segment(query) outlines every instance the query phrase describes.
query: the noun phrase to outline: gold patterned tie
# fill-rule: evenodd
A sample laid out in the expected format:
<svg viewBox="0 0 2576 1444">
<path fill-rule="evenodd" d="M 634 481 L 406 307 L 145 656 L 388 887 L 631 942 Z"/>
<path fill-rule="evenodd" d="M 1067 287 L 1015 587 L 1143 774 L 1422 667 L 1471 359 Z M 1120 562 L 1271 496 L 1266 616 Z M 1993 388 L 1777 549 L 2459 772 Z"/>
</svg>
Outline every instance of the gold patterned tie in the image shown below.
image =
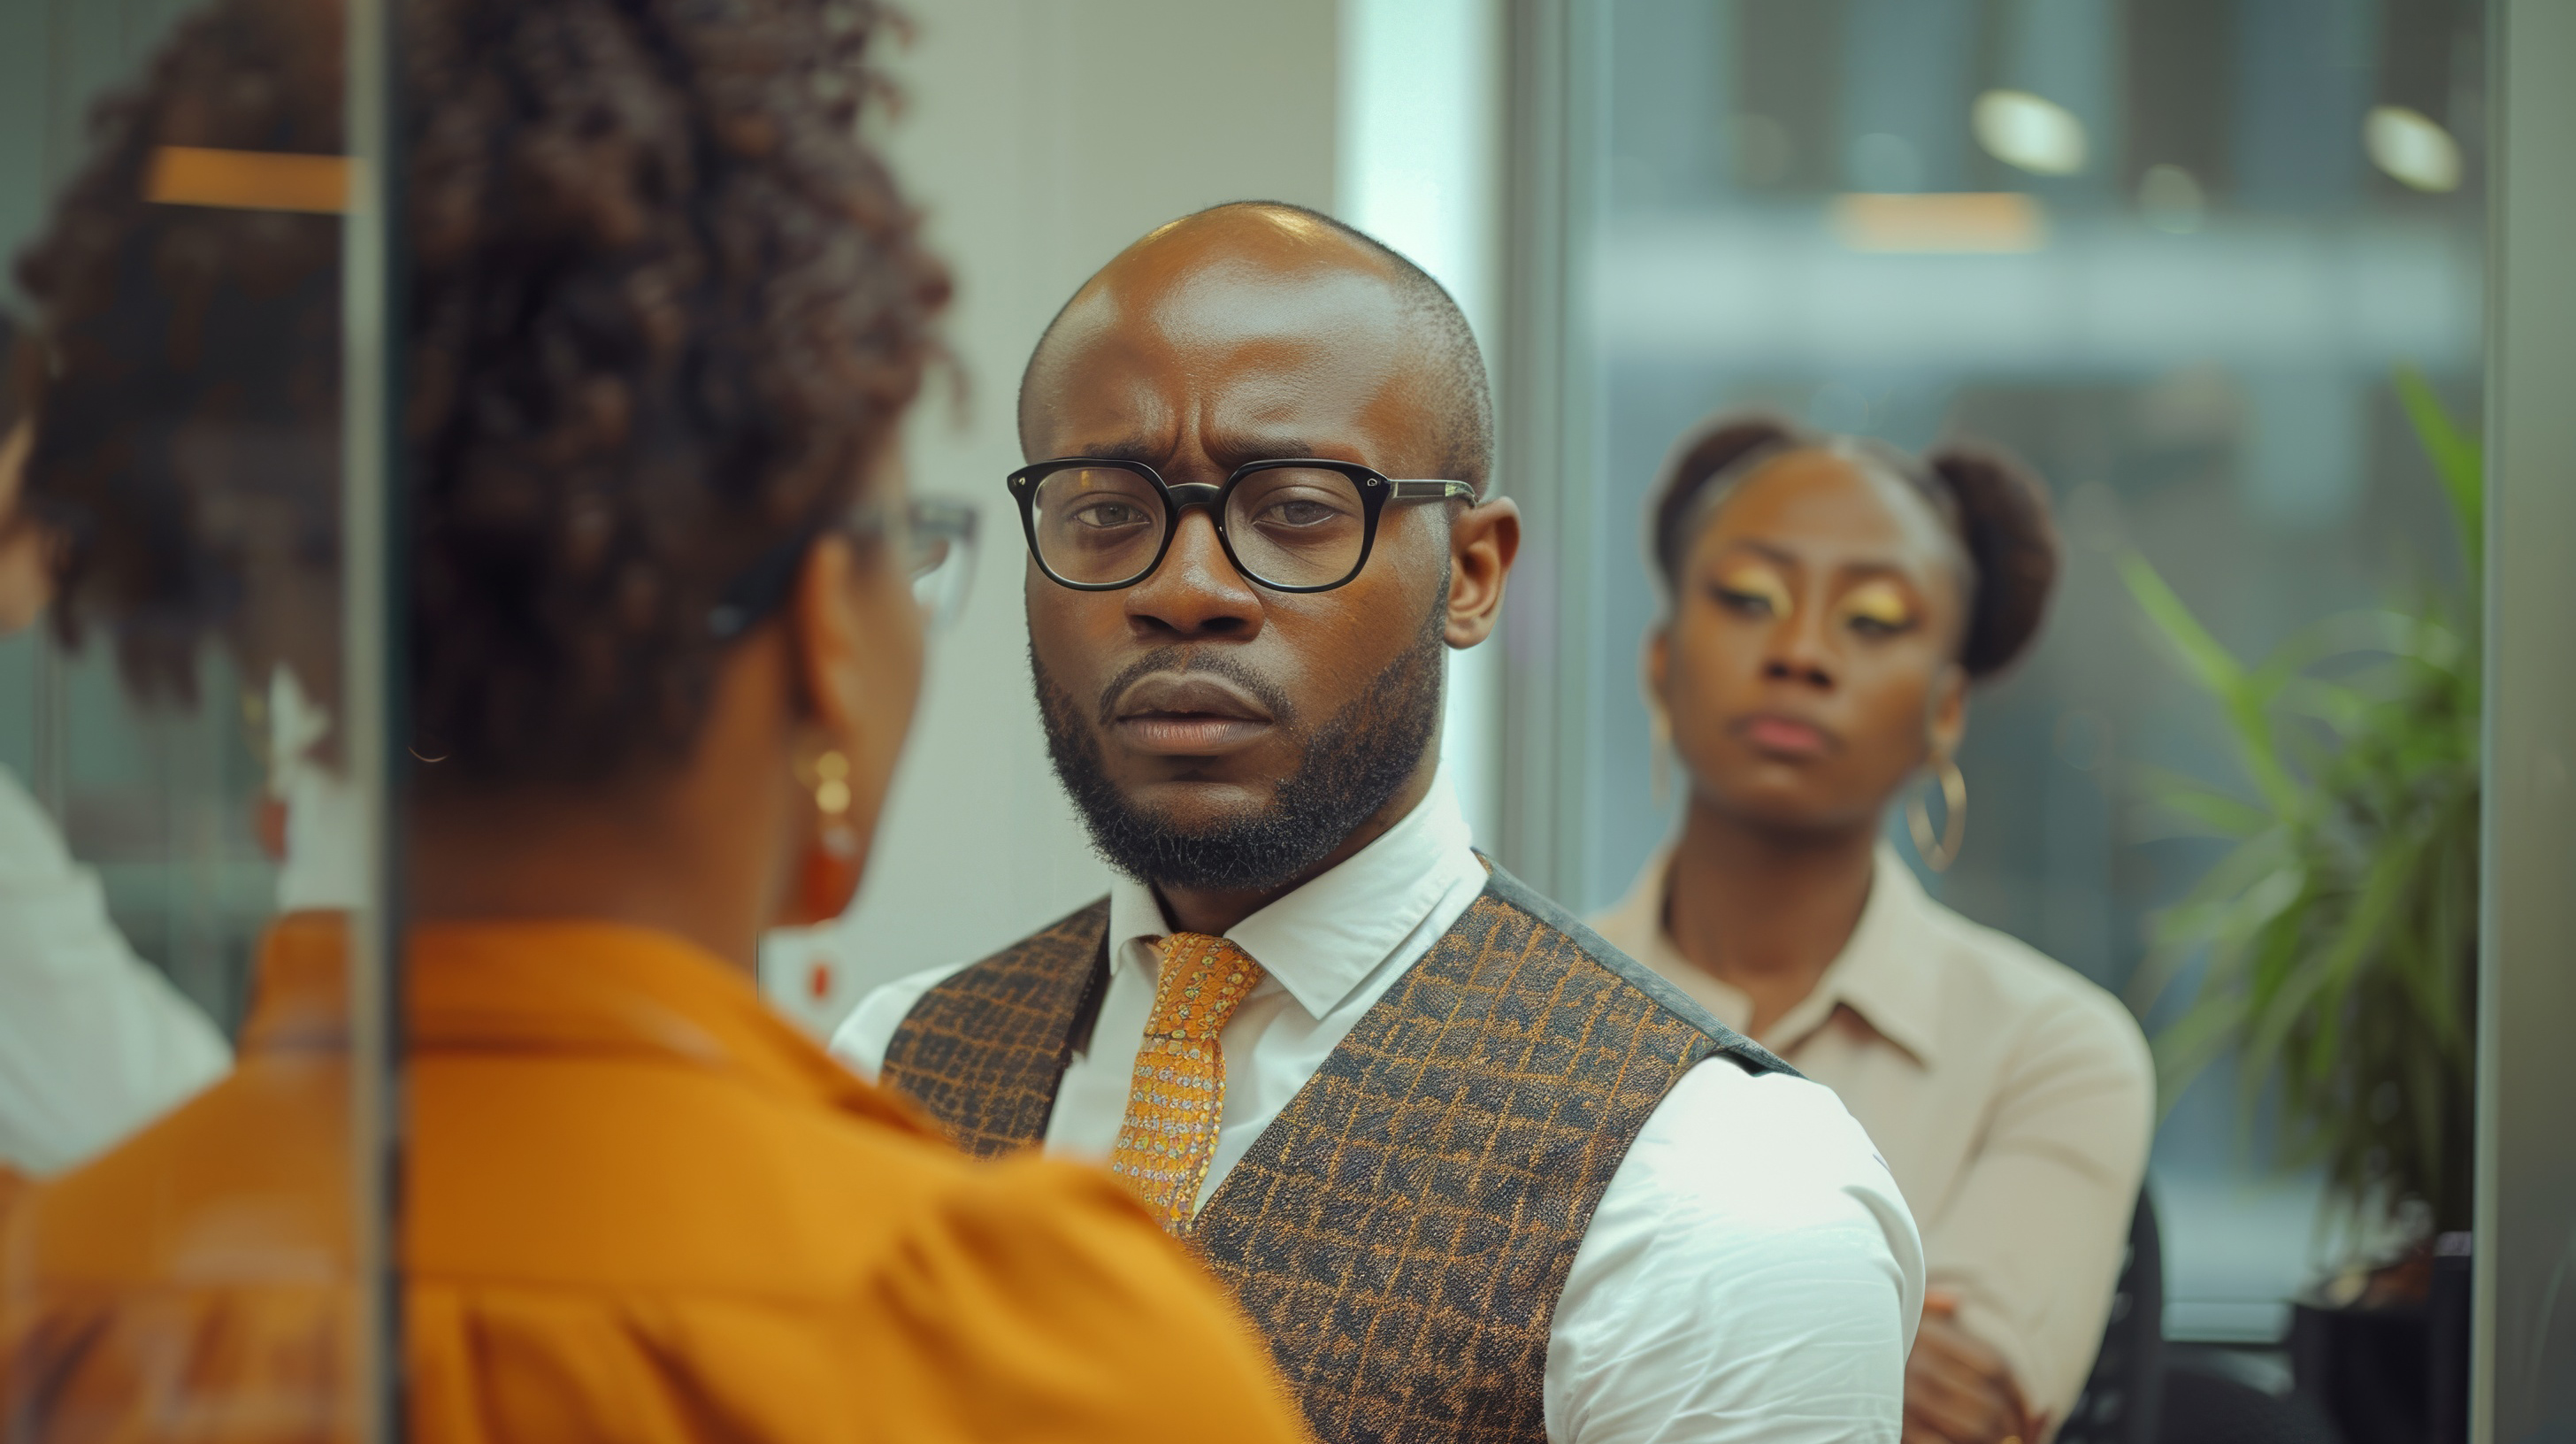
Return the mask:
<svg viewBox="0 0 2576 1444">
<path fill-rule="evenodd" d="M 1162 940 L 1156 994 L 1137 1057 L 1130 1094 L 1109 1167 L 1142 1196 L 1166 1230 L 1177 1236 L 1188 1232 L 1217 1141 L 1225 1086 L 1225 1065 L 1218 1045 L 1221 1029 L 1264 975 L 1260 966 L 1231 941 L 1205 934 L 1177 933 Z"/>
</svg>

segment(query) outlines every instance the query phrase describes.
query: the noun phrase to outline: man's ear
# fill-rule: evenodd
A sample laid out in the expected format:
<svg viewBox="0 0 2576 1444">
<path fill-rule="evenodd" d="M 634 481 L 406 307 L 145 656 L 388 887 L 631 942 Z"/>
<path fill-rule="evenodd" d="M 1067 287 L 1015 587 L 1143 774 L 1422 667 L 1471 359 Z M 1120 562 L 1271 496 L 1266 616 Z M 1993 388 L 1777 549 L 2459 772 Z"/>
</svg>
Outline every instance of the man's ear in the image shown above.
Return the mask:
<svg viewBox="0 0 2576 1444">
<path fill-rule="evenodd" d="M 1450 532 L 1452 551 L 1445 640 L 1452 649 L 1464 649 L 1480 644 L 1490 636 L 1499 620 L 1508 575 L 1520 546 L 1520 521 L 1516 503 L 1508 498 L 1495 498 L 1464 510 L 1453 520 Z"/>
<path fill-rule="evenodd" d="M 838 736 L 857 728 L 863 709 L 864 684 L 859 663 L 863 627 L 853 600 L 852 574 L 855 561 L 848 538 L 829 532 L 811 545 L 800 569 L 788 611 L 792 661 L 802 710 L 826 732 Z"/>
<path fill-rule="evenodd" d="M 1651 709 L 1666 710 L 1666 692 L 1670 655 L 1670 630 L 1666 624 L 1659 622 L 1648 628 L 1642 648 L 1640 677 L 1645 699 Z"/>
</svg>

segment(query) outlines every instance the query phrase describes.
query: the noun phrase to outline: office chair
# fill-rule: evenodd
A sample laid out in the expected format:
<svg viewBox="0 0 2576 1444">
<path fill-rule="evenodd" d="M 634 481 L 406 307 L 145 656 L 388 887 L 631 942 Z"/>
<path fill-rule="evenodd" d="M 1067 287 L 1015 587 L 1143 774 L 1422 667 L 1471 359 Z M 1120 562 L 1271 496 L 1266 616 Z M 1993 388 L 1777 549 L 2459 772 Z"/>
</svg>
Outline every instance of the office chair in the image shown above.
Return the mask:
<svg viewBox="0 0 2576 1444">
<path fill-rule="evenodd" d="M 2058 1444 L 2157 1444 L 2165 1404 L 2166 1374 L 2162 1328 L 2163 1280 L 2160 1238 L 2151 1199 L 2143 1187 L 2135 1206 L 2128 1245 L 2104 1338 L 2088 1381 L 2057 1436 Z"/>
</svg>

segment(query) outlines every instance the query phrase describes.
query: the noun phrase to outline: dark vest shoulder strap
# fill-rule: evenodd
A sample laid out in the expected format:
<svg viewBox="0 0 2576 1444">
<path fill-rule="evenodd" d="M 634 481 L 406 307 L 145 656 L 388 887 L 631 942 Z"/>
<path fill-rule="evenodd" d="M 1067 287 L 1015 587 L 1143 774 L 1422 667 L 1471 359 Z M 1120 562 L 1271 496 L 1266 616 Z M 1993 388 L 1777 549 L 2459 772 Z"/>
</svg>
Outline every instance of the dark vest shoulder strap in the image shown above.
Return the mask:
<svg viewBox="0 0 2576 1444">
<path fill-rule="evenodd" d="M 1491 866 L 1487 892 L 1560 933 L 1592 959 L 1659 1004 L 1666 1011 L 1693 1024 L 1717 1043 L 1717 1051 L 1728 1055 L 1752 1072 L 1781 1072 L 1797 1076 L 1794 1067 L 1711 1015 L 1704 1007 L 1653 970 L 1625 954 L 1558 905 L 1533 890 L 1497 864 Z"/>
<path fill-rule="evenodd" d="M 879 1081 L 909 1098 L 943 1126 L 960 1148 L 982 1157 L 1041 1142 L 1064 1070 L 1091 1030 L 1107 982 L 1108 901 L 1105 897 L 1013 945 L 950 976 L 924 993 L 890 1039 Z"/>
</svg>

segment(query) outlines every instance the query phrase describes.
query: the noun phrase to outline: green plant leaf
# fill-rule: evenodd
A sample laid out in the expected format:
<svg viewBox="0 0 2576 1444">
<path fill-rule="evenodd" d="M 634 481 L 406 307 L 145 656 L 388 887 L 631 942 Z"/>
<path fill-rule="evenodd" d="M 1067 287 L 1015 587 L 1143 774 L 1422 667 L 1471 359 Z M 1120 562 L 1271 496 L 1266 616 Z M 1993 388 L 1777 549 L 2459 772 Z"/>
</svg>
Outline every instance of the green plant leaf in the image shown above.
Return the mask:
<svg viewBox="0 0 2576 1444">
<path fill-rule="evenodd" d="M 2483 575 L 2483 543 L 2484 517 L 2482 444 L 2474 437 L 2461 433 L 2421 372 L 2411 367 L 2400 367 L 2394 377 L 2395 388 L 2419 442 L 2434 467 L 2450 505 L 2468 571 L 2474 585 Z"/>
<path fill-rule="evenodd" d="M 2177 901 L 2154 916 L 2151 946 L 2128 991 L 2142 1016 L 2187 979 L 2198 983 L 2178 1017 L 2157 1029 L 2154 1052 L 2167 1106 L 2191 1080 L 2232 1054 L 2238 1067 L 2240 1126 L 2246 1129 L 2278 1087 L 2278 1163 L 2324 1166 L 2334 1207 L 2351 1223 L 2414 1198 L 2433 1204 L 2438 1227 L 2466 1227 L 2465 1125 L 2473 1073 L 2481 682 L 2476 598 L 2427 593 L 2409 604 L 2335 613 L 2302 628 L 2252 667 L 2228 652 L 2142 557 L 2121 558 L 2122 579 L 2155 631 L 2218 706 L 2258 800 L 2211 781 L 2140 769 L 2133 779 L 2141 810 L 2167 826 L 2236 840 Z M 2477 444 L 2452 425 L 2421 378 L 2407 372 L 2397 384 L 2460 526 L 2474 583 L 2483 513 Z"/>
<path fill-rule="evenodd" d="M 2149 841 L 2177 837 L 2217 837 L 2240 841 L 2274 824 L 2274 817 L 2259 806 L 2186 775 L 2142 765 L 2132 770 L 2138 789 L 2145 794 L 2143 806 L 2129 831 L 2130 841 Z"/>
<path fill-rule="evenodd" d="M 2144 557 L 2132 551 L 2118 558 L 2121 575 L 2137 604 L 2179 654 L 2193 676 L 2220 701 L 2248 774 L 2275 810 L 2283 810 L 2295 800 L 2295 786 L 2280 765 L 2265 708 L 2278 681 L 2253 676 L 2200 622 Z"/>
</svg>

